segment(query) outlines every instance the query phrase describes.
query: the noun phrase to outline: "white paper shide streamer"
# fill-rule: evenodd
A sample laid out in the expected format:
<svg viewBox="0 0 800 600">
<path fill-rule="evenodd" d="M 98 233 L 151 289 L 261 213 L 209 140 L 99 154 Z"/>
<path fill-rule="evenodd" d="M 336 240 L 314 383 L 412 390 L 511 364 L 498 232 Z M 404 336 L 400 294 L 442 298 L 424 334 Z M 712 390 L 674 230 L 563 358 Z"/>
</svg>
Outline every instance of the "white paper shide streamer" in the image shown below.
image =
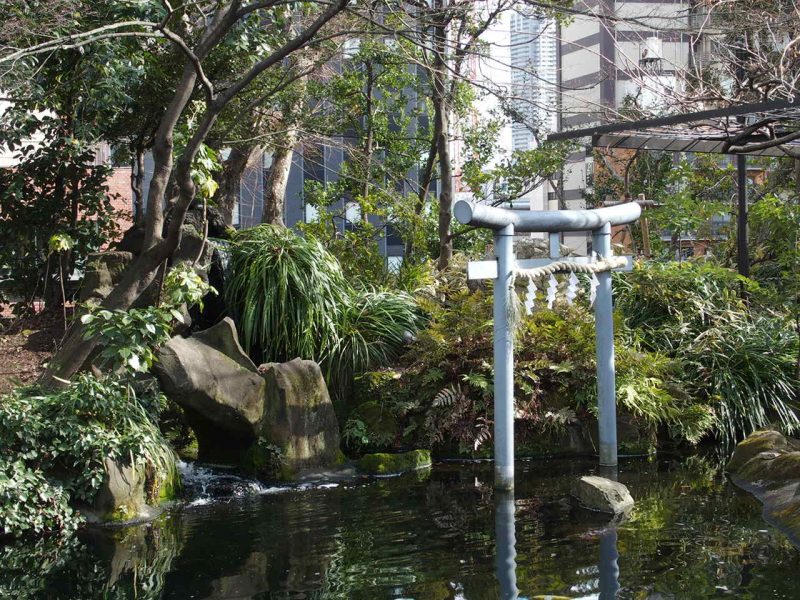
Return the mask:
<svg viewBox="0 0 800 600">
<path fill-rule="evenodd" d="M 599 281 L 595 273 L 593 273 L 590 282 L 590 293 L 589 300 L 590 306 L 593 306 L 596 298 L 597 293 L 597 289 L 599 285 Z"/>
<path fill-rule="evenodd" d="M 546 297 L 549 309 L 552 309 L 554 303 L 556 299 L 558 284 L 553 274 L 550 274 L 548 282 L 547 295 Z"/>
<path fill-rule="evenodd" d="M 572 305 L 574 300 L 577 295 L 579 280 L 576 275 L 575 272 L 571 272 L 568 281 L 568 286 L 565 295 L 568 304 Z"/>
<path fill-rule="evenodd" d="M 537 289 L 533 278 L 528 278 L 528 284 L 526 290 L 526 298 L 524 304 L 525 310 L 528 315 L 532 314 L 533 309 L 535 301 L 535 296 Z"/>
</svg>

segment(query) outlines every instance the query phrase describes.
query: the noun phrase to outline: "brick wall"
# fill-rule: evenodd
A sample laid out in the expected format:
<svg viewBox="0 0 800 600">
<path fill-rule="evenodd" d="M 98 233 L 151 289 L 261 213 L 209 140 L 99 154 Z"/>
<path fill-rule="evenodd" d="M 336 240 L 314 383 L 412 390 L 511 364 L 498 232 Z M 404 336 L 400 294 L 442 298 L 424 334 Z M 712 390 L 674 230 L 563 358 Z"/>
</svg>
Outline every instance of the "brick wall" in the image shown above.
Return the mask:
<svg viewBox="0 0 800 600">
<path fill-rule="evenodd" d="M 132 215 L 132 208 L 133 204 L 130 178 L 131 174 L 131 167 L 117 167 L 107 179 L 110 194 L 112 197 L 112 203 L 114 207 L 120 214 L 117 221 L 118 225 L 118 237 L 133 224 Z"/>
</svg>

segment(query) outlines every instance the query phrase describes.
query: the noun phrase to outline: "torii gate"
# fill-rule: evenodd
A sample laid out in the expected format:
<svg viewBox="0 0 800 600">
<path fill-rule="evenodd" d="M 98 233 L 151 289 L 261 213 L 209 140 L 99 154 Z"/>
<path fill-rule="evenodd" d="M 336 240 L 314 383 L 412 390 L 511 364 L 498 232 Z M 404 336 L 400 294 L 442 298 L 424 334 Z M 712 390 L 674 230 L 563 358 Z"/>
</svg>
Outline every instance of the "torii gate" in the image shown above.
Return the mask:
<svg viewBox="0 0 800 600">
<path fill-rule="evenodd" d="M 538 269 L 549 265 L 560 270 L 571 270 L 571 264 L 578 270 L 596 273 L 598 281 L 595 301 L 599 456 L 601 466 L 617 467 L 617 445 L 611 271 L 619 267 L 627 271 L 633 265 L 629 256 L 625 261 L 614 260 L 611 247 L 611 226 L 632 223 L 641 215 L 641 205 L 631 202 L 593 210 L 515 211 L 461 200 L 454 205 L 454 214 L 458 222 L 494 230 L 495 261 L 469 262 L 468 275 L 470 279 L 495 279 L 493 312 L 494 322 L 494 430 L 495 488 L 509 490 L 514 488 L 514 360 L 513 333 L 509 324 L 515 275 L 524 269 Z M 513 247 L 514 233 L 545 232 L 550 234 L 550 259 L 515 260 Z M 597 257 L 560 257 L 560 231 L 591 231 L 593 235 L 593 250 Z"/>
</svg>

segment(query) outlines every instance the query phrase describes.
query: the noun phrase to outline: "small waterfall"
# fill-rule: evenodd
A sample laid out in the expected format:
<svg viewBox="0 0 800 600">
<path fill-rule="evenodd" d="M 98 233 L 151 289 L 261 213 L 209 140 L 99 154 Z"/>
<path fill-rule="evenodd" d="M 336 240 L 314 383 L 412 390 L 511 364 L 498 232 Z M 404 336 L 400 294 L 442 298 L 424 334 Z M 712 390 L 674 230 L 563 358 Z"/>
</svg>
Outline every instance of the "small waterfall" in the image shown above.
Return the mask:
<svg viewBox="0 0 800 600">
<path fill-rule="evenodd" d="M 338 483 L 305 483 L 298 485 L 276 485 L 270 486 L 256 480 L 242 477 L 212 466 L 180 461 L 178 465 L 183 481 L 186 501 L 188 506 L 201 506 L 217 502 L 224 502 L 232 500 L 284 492 L 337 487 Z"/>
</svg>

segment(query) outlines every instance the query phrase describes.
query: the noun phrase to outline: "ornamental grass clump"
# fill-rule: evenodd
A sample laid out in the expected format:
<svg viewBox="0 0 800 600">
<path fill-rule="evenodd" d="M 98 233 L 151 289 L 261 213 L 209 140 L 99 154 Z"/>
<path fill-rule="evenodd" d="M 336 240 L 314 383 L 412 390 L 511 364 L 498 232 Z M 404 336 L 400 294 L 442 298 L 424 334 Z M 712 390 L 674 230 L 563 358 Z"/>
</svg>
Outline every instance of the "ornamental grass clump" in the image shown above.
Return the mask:
<svg viewBox="0 0 800 600">
<path fill-rule="evenodd" d="M 689 261 L 681 263 L 641 263 L 633 272 L 618 276 L 615 285 L 618 309 L 640 344 L 649 350 L 663 353 L 682 364 L 684 386 L 690 394 L 709 403 L 717 415 L 717 437 L 726 444 L 732 444 L 759 428 L 776 425 L 789 434 L 800 430 L 795 396 L 798 385 L 795 368 L 798 349 L 798 336 L 785 315 L 758 306 L 758 284 L 727 269 L 708 263 Z M 742 289 L 751 293 L 751 302 L 749 306 L 742 298 Z"/>
<path fill-rule="evenodd" d="M 254 359 L 263 362 L 287 361 L 297 357 L 320 362 L 330 384 L 339 387 L 354 375 L 369 368 L 385 365 L 397 355 L 407 337 L 419 327 L 421 318 L 413 298 L 404 293 L 358 289 L 347 280 L 338 261 L 317 240 L 301 237 L 286 228 L 266 224 L 237 233 L 232 243 L 226 300 L 235 317 L 244 347 Z"/>
</svg>

